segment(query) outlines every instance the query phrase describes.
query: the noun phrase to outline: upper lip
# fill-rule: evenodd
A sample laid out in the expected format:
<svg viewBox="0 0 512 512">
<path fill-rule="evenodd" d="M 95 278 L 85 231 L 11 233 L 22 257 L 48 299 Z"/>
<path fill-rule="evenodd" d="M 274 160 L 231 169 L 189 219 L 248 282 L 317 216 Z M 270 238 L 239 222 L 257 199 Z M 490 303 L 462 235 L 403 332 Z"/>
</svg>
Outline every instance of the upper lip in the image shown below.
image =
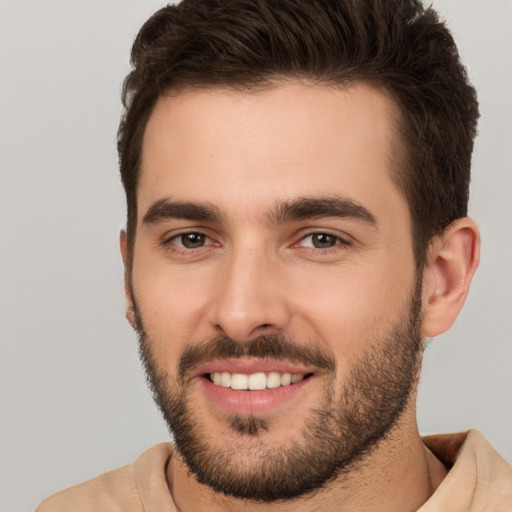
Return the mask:
<svg viewBox="0 0 512 512">
<path fill-rule="evenodd" d="M 289 361 L 279 361 L 270 359 L 248 358 L 243 358 L 239 359 L 220 359 L 214 360 L 199 366 L 194 373 L 194 377 L 215 372 L 222 372 L 246 374 L 278 372 L 279 373 L 304 374 L 313 373 L 313 368 Z"/>
</svg>

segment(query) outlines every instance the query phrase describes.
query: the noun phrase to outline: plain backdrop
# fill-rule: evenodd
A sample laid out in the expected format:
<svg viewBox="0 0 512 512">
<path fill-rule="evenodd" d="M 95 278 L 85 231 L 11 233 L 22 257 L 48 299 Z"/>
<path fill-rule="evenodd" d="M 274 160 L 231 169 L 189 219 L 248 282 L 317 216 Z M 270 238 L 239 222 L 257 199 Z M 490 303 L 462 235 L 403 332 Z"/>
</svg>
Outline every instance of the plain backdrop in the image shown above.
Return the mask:
<svg viewBox="0 0 512 512">
<path fill-rule="evenodd" d="M 118 231 L 124 225 L 125 205 L 118 174 L 115 141 L 120 112 L 120 85 L 127 72 L 130 44 L 143 21 L 163 3 L 155 0 L 0 0 L 0 455 L 0 512 L 30 511 L 49 494 L 113 468 L 130 463 L 146 448 L 169 437 L 147 390 L 139 364 L 135 337 L 125 320 L 121 260 L 118 253 Z M 419 400 L 419 422 L 422 433 L 446 432 L 478 427 L 504 456 L 512 463 L 512 100 L 512 4 L 511 0 L 435 0 L 434 4 L 449 23 L 480 96 L 482 118 L 474 157 L 471 212 L 483 231 L 482 261 L 464 311 L 450 332 L 432 341 L 426 355 Z"/>
</svg>

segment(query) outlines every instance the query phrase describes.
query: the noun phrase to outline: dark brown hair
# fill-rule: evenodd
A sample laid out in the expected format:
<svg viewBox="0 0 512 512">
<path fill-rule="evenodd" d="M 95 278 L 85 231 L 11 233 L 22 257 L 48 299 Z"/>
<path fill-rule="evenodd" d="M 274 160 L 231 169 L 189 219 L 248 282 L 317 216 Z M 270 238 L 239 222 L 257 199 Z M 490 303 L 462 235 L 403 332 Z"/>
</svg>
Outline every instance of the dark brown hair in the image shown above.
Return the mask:
<svg viewBox="0 0 512 512">
<path fill-rule="evenodd" d="M 425 8 L 419 0 L 185 0 L 178 5 L 170 5 L 156 12 L 144 25 L 135 39 L 131 54 L 132 70 L 124 82 L 123 93 L 124 114 L 117 134 L 121 175 L 127 198 L 127 231 L 129 244 L 133 247 L 137 215 L 136 192 L 140 168 L 144 130 L 158 98 L 171 89 L 202 87 L 220 87 L 241 90 L 263 87 L 283 78 L 297 78 L 331 86 L 363 81 L 383 90 L 394 99 L 400 111 L 399 128 L 403 156 L 393 177 L 407 199 L 412 219 L 415 256 L 418 267 L 424 264 L 429 240 L 456 219 L 467 215 L 471 157 L 479 112 L 476 94 L 460 61 L 456 45 L 448 29 L 431 8 Z"/>
</svg>

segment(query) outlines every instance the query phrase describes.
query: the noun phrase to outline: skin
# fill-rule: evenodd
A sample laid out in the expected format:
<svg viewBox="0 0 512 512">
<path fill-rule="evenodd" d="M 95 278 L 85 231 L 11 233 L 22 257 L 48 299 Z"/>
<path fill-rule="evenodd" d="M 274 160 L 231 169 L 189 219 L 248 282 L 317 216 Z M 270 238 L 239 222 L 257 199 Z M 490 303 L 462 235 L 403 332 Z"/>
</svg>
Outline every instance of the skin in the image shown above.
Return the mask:
<svg viewBox="0 0 512 512">
<path fill-rule="evenodd" d="M 336 384 L 342 383 L 371 342 L 402 317 L 409 304 L 416 280 L 409 213 L 406 201 L 392 179 L 397 138 L 394 128 L 397 108 L 387 96 L 364 84 L 335 88 L 288 81 L 258 92 L 236 92 L 220 89 L 175 92 L 159 99 L 145 131 L 141 177 L 137 192 L 138 220 L 131 272 L 127 271 L 126 283 L 129 319 L 133 322 L 132 291 L 157 358 L 168 373 L 169 383 L 176 379 L 176 365 L 186 345 L 224 334 L 241 343 L 267 333 L 282 333 L 302 344 L 312 340 L 332 353 L 337 364 Z M 179 457 L 173 457 L 168 468 L 169 487 L 180 511 L 295 510 L 414 510 L 425 502 L 442 480 L 447 470 L 423 446 L 416 426 L 415 389 L 397 428 L 373 450 L 363 466 L 315 493 L 290 502 L 268 504 L 242 501 L 216 493 L 195 480 Z M 434 337 L 450 327 L 462 306 L 478 261 L 479 236 L 475 224 L 467 217 L 452 224 L 443 235 L 432 240 L 423 282 L 421 335 Z M 297 398 L 265 413 L 272 426 L 256 440 L 237 440 L 227 426 L 226 416 L 197 385 L 192 392 L 195 414 L 211 435 L 212 447 L 234 446 L 234 462 L 243 466 L 256 446 L 277 447 L 300 433 L 310 412 L 321 397 L 321 379 L 311 379 Z M 346 198 L 371 213 L 373 223 L 353 217 L 324 216 L 280 221 L 271 218 L 277 206 L 300 198 Z M 154 204 L 163 200 L 213 205 L 220 215 L 215 221 L 164 217 L 148 223 L 143 218 Z M 191 231 L 206 234 L 205 245 L 196 249 L 184 248 L 180 234 Z M 336 243 L 326 250 L 313 247 L 311 233 L 329 233 Z M 121 249 L 126 262 L 127 244 L 125 233 L 121 234 Z"/>
</svg>

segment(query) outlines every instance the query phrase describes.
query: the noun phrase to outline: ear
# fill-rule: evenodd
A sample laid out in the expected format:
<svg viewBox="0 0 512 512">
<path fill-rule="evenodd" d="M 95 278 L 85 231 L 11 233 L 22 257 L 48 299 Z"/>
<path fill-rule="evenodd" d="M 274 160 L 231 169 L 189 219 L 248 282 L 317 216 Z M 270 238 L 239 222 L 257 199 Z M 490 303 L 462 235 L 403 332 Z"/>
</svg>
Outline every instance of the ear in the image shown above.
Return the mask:
<svg viewBox="0 0 512 512">
<path fill-rule="evenodd" d="M 130 277 L 130 271 L 128 259 L 129 259 L 129 246 L 126 231 L 122 230 L 120 233 L 119 244 L 120 242 L 120 250 L 124 266 L 124 288 L 126 304 L 126 317 L 132 328 L 136 329 L 136 322 L 134 306 L 132 296 Z"/>
<path fill-rule="evenodd" d="M 454 221 L 439 237 L 435 237 L 430 245 L 427 265 L 423 274 L 423 292 L 422 297 L 423 313 L 421 329 L 423 337 L 434 337 L 446 331 L 452 326 L 466 299 L 473 276 L 478 266 L 480 247 L 480 237 L 478 228 L 472 219 L 466 217 Z"/>
</svg>

